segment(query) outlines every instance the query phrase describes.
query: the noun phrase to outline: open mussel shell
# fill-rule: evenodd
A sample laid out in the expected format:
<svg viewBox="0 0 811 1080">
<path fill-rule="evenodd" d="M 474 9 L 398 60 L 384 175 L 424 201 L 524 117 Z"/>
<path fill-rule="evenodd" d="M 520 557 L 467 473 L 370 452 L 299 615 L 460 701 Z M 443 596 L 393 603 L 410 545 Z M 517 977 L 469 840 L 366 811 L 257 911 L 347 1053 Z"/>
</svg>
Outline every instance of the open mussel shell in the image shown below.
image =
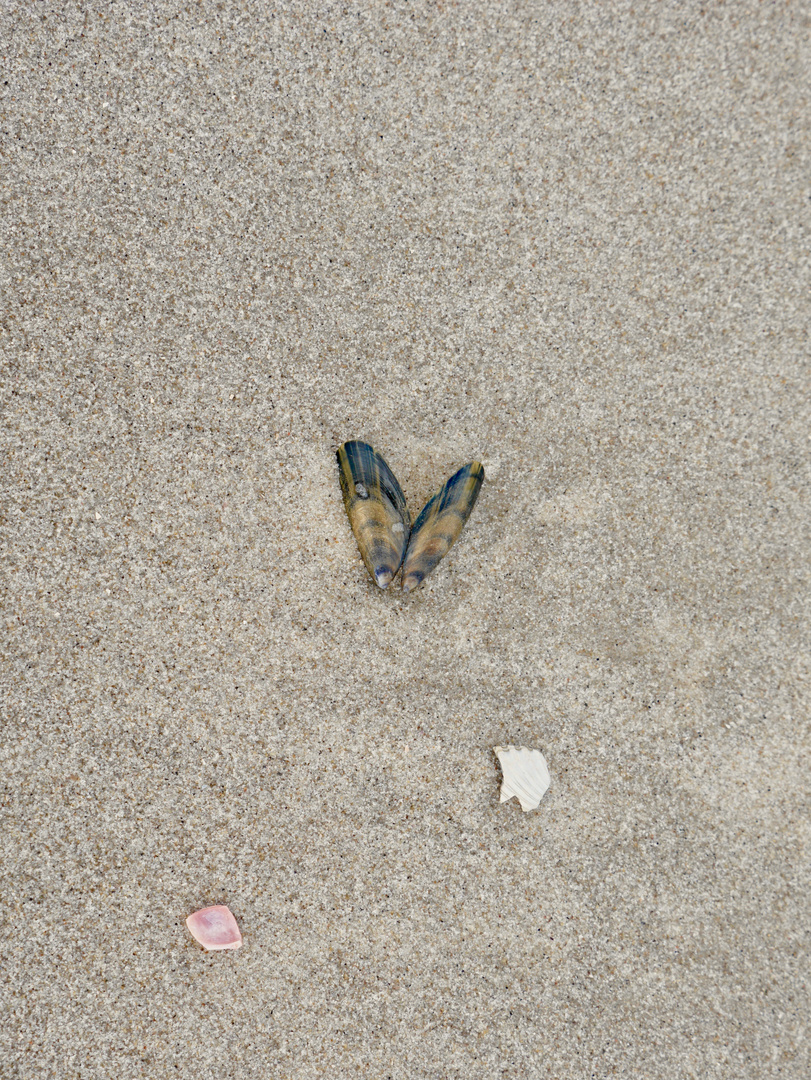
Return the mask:
<svg viewBox="0 0 811 1080">
<path fill-rule="evenodd" d="M 464 466 L 454 474 L 423 509 L 414 525 L 403 564 L 402 589 L 407 592 L 419 585 L 433 570 L 458 538 L 474 506 L 484 479 L 484 467 L 475 461 Z"/>
<path fill-rule="evenodd" d="M 345 506 L 362 557 L 371 575 L 379 587 L 386 588 L 395 576 L 403 560 L 410 533 L 410 517 L 400 485 L 386 462 L 369 444 L 359 441 L 352 441 L 342 444 L 337 453 L 340 478 Z"/>
</svg>

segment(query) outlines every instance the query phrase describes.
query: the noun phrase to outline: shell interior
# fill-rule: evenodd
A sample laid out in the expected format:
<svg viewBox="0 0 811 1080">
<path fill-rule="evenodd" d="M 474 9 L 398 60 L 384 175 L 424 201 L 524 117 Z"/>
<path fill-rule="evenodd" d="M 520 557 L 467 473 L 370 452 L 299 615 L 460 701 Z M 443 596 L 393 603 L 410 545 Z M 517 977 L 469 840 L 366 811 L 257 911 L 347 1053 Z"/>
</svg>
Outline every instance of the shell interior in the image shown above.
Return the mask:
<svg viewBox="0 0 811 1080">
<path fill-rule="evenodd" d="M 209 951 L 219 951 L 240 948 L 242 943 L 242 937 L 237 922 L 229 908 L 223 904 L 193 912 L 186 920 L 187 927 L 196 941 Z"/>
</svg>

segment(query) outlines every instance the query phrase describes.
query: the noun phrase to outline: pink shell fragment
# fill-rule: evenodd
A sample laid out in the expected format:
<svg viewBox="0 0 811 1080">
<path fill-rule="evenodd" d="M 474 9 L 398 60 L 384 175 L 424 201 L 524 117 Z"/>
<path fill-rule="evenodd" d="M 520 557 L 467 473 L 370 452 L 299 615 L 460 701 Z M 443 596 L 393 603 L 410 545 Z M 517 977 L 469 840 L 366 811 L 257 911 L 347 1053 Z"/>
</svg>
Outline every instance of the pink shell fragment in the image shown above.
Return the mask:
<svg viewBox="0 0 811 1080">
<path fill-rule="evenodd" d="M 186 924 L 193 937 L 208 951 L 213 951 L 239 948 L 242 943 L 242 937 L 235 918 L 227 906 L 212 906 L 193 913 L 186 920 Z"/>
</svg>

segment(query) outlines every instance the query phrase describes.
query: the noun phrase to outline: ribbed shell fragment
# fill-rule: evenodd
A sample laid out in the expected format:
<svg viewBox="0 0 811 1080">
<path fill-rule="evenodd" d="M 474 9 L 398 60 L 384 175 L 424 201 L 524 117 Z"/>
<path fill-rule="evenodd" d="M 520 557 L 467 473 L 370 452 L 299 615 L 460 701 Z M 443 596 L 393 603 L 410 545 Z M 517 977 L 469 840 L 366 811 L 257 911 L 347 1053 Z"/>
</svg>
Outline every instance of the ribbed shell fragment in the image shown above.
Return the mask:
<svg viewBox="0 0 811 1080">
<path fill-rule="evenodd" d="M 494 748 L 502 769 L 503 779 L 500 796 L 500 802 L 505 802 L 516 796 L 524 812 L 536 809 L 540 803 L 551 782 L 547 763 L 541 751 L 524 747 L 507 746 Z"/>
<path fill-rule="evenodd" d="M 474 506 L 484 479 L 484 467 L 475 461 L 464 466 L 454 474 L 423 509 L 414 525 L 403 564 L 402 587 L 406 593 L 419 585 L 434 569 L 458 538 Z"/>
<path fill-rule="evenodd" d="M 363 559 L 372 577 L 380 588 L 386 588 L 394 578 L 402 562 L 410 534 L 410 517 L 404 495 L 396 478 L 384 459 L 369 444 L 359 441 L 351 441 L 343 444 L 337 452 L 340 479 L 345 507 Z"/>
</svg>

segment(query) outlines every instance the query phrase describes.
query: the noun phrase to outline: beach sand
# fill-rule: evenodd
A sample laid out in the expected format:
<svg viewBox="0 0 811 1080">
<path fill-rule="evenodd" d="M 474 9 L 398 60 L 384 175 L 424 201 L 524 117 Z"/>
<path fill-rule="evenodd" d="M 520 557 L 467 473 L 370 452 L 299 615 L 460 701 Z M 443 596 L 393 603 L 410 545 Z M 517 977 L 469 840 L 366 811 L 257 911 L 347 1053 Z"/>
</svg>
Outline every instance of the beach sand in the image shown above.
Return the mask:
<svg viewBox="0 0 811 1080">
<path fill-rule="evenodd" d="M 0 270 L 2 432 L 3 953 L 0 1075 L 12 1078 L 393 1078 L 778 1078 L 808 1074 L 809 866 L 809 47 L 803 5 L 489 3 L 273 6 L 209 1 L 200 4 L 4 5 L 0 17 L 4 265 Z M 343 440 L 370 441 L 398 475 L 413 515 L 461 464 L 481 459 L 488 478 L 459 542 L 419 590 L 377 589 L 361 561 L 342 503 L 334 452 Z M 543 751 L 552 785 L 535 812 L 499 800 L 501 775 L 493 747 L 514 744 Z M 244 936 L 240 950 L 204 953 L 184 925 L 193 910 L 228 904 Z"/>
</svg>

